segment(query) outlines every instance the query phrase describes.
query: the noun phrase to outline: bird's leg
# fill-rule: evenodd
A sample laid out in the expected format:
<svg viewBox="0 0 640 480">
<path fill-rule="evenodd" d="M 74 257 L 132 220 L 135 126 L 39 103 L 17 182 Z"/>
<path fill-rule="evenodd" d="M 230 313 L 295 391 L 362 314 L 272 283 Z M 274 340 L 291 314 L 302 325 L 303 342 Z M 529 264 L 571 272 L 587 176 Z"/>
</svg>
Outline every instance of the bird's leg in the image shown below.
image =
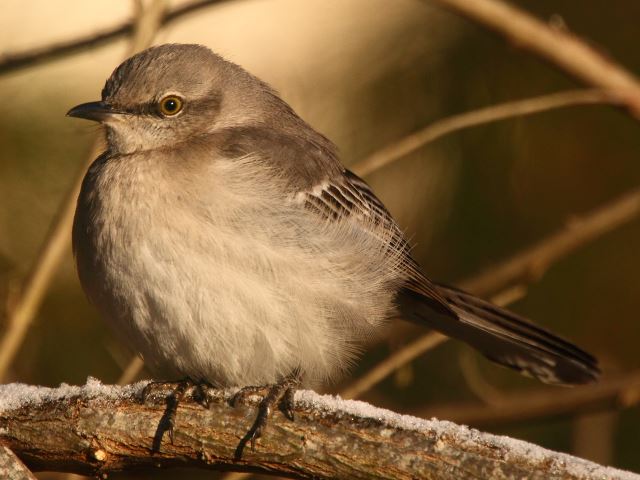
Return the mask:
<svg viewBox="0 0 640 480">
<path fill-rule="evenodd" d="M 251 395 L 258 394 L 263 394 L 263 398 L 258 407 L 258 413 L 253 425 L 249 431 L 241 441 L 236 451 L 236 457 L 240 458 L 245 445 L 250 441 L 252 449 L 254 449 L 256 440 L 261 437 L 270 417 L 274 407 L 280 408 L 286 417 L 291 420 L 294 420 L 293 410 L 294 404 L 293 400 L 295 392 L 301 381 L 300 371 L 296 370 L 291 374 L 283 378 L 277 383 L 264 386 L 255 386 L 245 387 L 235 394 L 231 401 L 234 406 Z"/>
<path fill-rule="evenodd" d="M 187 379 L 180 382 L 178 384 L 170 396 L 167 397 L 167 408 L 163 419 L 165 424 L 164 427 L 166 431 L 168 431 L 170 441 L 172 445 L 174 441 L 175 419 L 178 407 L 180 403 L 185 397 L 187 390 L 191 385 L 191 381 Z"/>
<path fill-rule="evenodd" d="M 289 387 L 286 390 L 281 401 L 280 406 L 281 409 L 284 414 L 289 420 L 294 421 L 294 398 L 296 390 L 300 383 L 299 377 L 296 384 Z"/>
<path fill-rule="evenodd" d="M 207 409 L 209 405 L 207 392 L 211 385 L 205 382 L 194 382 L 188 378 L 177 382 L 171 382 L 153 381 L 146 385 L 142 393 L 142 401 L 146 402 L 147 397 L 151 394 L 152 389 L 159 387 L 166 388 L 175 386 L 171 394 L 166 397 L 166 404 L 167 406 L 157 429 L 153 444 L 153 451 L 159 451 L 164 432 L 168 431 L 170 442 L 174 443 L 175 418 L 179 404 L 189 393 L 191 397 Z"/>
<path fill-rule="evenodd" d="M 214 387 L 209 383 L 204 381 L 200 381 L 194 385 L 194 389 L 192 394 L 192 398 L 206 409 L 209 409 L 210 404 L 209 402 L 208 391 Z"/>
</svg>

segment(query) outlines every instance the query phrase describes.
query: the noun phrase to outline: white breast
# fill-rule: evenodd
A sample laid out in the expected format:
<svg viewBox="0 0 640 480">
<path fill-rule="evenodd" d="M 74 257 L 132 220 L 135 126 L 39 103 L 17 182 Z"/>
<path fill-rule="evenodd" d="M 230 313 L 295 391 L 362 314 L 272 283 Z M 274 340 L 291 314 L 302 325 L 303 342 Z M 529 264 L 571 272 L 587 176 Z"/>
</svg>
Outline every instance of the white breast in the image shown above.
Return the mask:
<svg viewBox="0 0 640 480">
<path fill-rule="evenodd" d="M 114 328 L 144 357 L 146 363 L 164 378 L 192 377 L 221 385 L 265 384 L 300 367 L 308 380 L 323 380 L 348 366 L 359 341 L 391 313 L 394 293 L 401 279 L 397 266 L 401 259 L 387 248 L 379 233 L 372 235 L 347 223 L 332 226 L 288 200 L 283 188 L 249 161 L 214 161 L 183 169 L 152 156 L 140 154 L 96 163 L 88 175 L 79 200 L 74 229 L 74 241 L 80 278 L 86 292 Z"/>
</svg>

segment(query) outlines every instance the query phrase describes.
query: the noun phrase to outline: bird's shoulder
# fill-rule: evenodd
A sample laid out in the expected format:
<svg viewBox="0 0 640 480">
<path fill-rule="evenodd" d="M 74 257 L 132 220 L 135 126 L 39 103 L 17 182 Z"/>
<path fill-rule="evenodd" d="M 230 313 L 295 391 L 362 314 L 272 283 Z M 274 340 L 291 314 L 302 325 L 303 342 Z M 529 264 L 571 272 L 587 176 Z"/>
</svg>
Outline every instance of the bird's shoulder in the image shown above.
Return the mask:
<svg viewBox="0 0 640 480">
<path fill-rule="evenodd" d="M 286 180 L 291 189 L 312 188 L 319 182 L 328 177 L 339 176 L 343 169 L 339 161 L 335 145 L 328 139 L 305 124 L 302 128 L 295 129 L 287 128 L 272 128 L 267 125 L 249 126 L 230 128 L 216 133 L 212 143 L 215 147 L 216 153 L 225 158 L 243 158 L 250 156 L 257 162 L 262 162 L 280 177 Z"/>
</svg>

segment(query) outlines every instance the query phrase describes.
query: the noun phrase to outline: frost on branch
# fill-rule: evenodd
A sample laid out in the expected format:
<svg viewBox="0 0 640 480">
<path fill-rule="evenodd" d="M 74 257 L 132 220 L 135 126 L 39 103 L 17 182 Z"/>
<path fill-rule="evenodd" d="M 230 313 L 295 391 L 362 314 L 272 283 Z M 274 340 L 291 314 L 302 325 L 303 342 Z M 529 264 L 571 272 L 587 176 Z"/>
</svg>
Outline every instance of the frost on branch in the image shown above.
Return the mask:
<svg viewBox="0 0 640 480">
<path fill-rule="evenodd" d="M 452 479 L 476 477 L 487 478 L 640 479 L 638 475 L 600 466 L 568 455 L 553 452 L 525 442 L 484 433 L 448 422 L 404 416 L 363 403 L 302 391 L 296 395 L 295 423 L 278 412 L 274 414 L 264 436 L 253 451 L 248 445 L 238 459 L 237 447 L 253 422 L 257 397 L 252 404 L 231 408 L 228 403 L 232 391 L 212 390 L 208 391 L 209 409 L 188 398 L 181 403 L 177 413 L 174 440 L 172 444 L 161 426 L 171 385 L 156 387 L 143 405 L 140 398 L 145 382 L 124 387 L 108 386 L 90 378 L 86 385 L 48 388 L 16 384 L 0 386 L 0 444 L 8 447 L 32 469 L 76 472 L 87 474 L 145 468 L 149 469 L 176 466 L 223 470 L 258 471 L 303 478 L 423 478 Z"/>
</svg>

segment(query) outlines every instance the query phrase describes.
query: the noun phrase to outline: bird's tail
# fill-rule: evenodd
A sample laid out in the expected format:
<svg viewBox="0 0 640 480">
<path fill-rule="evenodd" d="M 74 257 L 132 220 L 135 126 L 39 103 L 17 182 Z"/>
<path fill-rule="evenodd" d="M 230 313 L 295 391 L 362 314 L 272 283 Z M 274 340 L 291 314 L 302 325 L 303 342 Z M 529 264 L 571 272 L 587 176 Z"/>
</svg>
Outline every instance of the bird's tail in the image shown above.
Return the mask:
<svg viewBox="0 0 640 480">
<path fill-rule="evenodd" d="M 491 360 L 549 384 L 566 385 L 590 383 L 596 380 L 600 372 L 595 358 L 571 343 L 515 314 L 462 291 L 442 285 L 433 285 L 441 298 L 445 299 L 452 313 L 434 310 L 433 305 L 418 292 L 411 289 L 405 289 L 400 296 L 401 311 L 414 321 L 427 325 L 447 335 L 463 341 L 474 347 Z"/>
</svg>

